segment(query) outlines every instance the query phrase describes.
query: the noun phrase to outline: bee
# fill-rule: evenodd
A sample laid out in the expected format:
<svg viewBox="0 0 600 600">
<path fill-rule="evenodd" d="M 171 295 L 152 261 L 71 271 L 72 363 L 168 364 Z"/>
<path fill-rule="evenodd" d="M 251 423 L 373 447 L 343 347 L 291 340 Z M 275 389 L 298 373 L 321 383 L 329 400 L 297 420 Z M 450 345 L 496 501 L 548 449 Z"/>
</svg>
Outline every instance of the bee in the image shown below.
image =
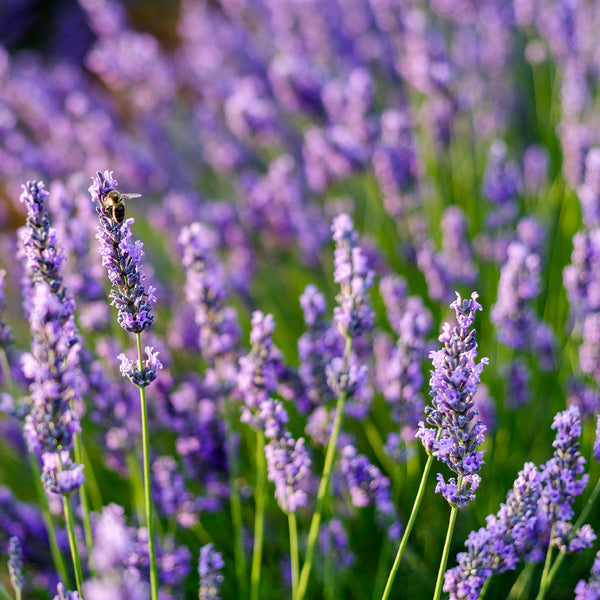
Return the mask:
<svg viewBox="0 0 600 600">
<path fill-rule="evenodd" d="M 116 190 L 111 190 L 105 194 L 102 202 L 105 209 L 111 211 L 113 220 L 118 223 L 122 223 L 125 217 L 125 204 L 123 200 L 141 197 L 141 194 L 135 193 L 122 193 Z"/>
</svg>

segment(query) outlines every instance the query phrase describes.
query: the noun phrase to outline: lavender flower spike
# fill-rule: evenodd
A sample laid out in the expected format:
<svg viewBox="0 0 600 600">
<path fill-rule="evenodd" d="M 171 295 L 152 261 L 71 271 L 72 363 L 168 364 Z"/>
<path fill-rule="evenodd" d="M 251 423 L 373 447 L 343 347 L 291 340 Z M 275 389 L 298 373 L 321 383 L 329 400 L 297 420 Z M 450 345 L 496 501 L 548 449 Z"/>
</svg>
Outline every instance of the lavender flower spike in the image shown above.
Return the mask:
<svg viewBox="0 0 600 600">
<path fill-rule="evenodd" d="M 331 227 L 332 237 L 336 244 L 334 252 L 334 281 L 340 285 L 341 290 L 336 298 L 338 305 L 334 310 L 334 317 L 339 330 L 344 337 L 355 338 L 373 326 L 374 314 L 369 301 L 368 288 L 372 287 L 374 274 L 368 267 L 366 256 L 357 244 L 357 235 L 353 228 L 353 221 L 347 214 L 343 213 L 335 218 Z"/>
<path fill-rule="evenodd" d="M 447 484 L 442 474 L 438 474 L 436 492 L 440 492 L 452 506 L 463 507 L 476 497 L 474 493 L 480 482 L 479 471 L 483 463 L 482 452 L 477 450 L 484 438 L 485 427 L 477 417 L 478 413 L 473 399 L 479 383 L 483 365 L 488 363 L 486 357 L 476 364 L 477 345 L 472 327 L 476 311 L 483 309 L 477 301 L 478 294 L 474 291 L 470 299 L 462 300 L 458 292 L 456 301 L 450 306 L 456 311 L 457 325 L 452 328 L 448 322 L 444 324 L 442 333 L 438 339 L 444 344 L 443 348 L 430 354 L 435 368 L 430 379 L 432 406 L 425 409 L 427 423 L 435 428 L 429 428 L 421 421 L 416 436 L 421 439 L 427 452 L 448 465 L 459 476 L 456 481 L 453 477 Z"/>
<path fill-rule="evenodd" d="M 224 566 L 224 562 L 220 553 L 215 550 L 213 544 L 206 544 L 201 548 L 200 552 L 198 572 L 200 577 L 199 600 L 220 600 L 220 587 L 223 580 L 223 576 L 220 571 Z"/>
<path fill-rule="evenodd" d="M 146 290 L 143 284 L 145 277 L 143 272 L 142 259 L 144 255 L 142 242 L 133 240 L 130 228 L 134 219 L 126 219 L 121 222 L 113 218 L 113 211 L 105 203 L 106 196 L 110 191 L 117 190 L 117 181 L 112 178 L 112 172 L 105 171 L 104 175 L 98 171 L 89 190 L 100 221 L 96 236 L 99 241 L 102 264 L 106 267 L 112 286 L 110 296 L 112 303 L 118 310 L 118 321 L 122 328 L 131 333 L 139 333 L 151 327 L 154 318 L 151 312 L 151 304 L 156 302 L 155 289 L 152 285 Z"/>
<path fill-rule="evenodd" d="M 23 572 L 22 549 L 18 537 L 12 536 L 9 541 L 9 556 L 8 567 L 11 584 L 16 593 L 16 597 L 20 598 L 24 582 Z"/>
</svg>

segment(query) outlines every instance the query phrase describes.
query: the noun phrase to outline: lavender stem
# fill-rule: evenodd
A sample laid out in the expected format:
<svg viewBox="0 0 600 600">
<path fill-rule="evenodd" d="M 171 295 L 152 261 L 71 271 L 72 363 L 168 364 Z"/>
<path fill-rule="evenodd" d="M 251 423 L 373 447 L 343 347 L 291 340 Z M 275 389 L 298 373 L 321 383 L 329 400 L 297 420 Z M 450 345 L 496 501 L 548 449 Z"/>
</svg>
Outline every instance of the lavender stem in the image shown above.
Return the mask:
<svg viewBox="0 0 600 600">
<path fill-rule="evenodd" d="M 442 590 L 443 582 L 450 550 L 450 546 L 453 532 L 456 520 L 458 507 L 452 504 L 447 533 L 437 578 L 436 587 L 434 593 L 433 600 L 440 600 Z M 461 477 L 459 475 L 459 487 Z"/>
<path fill-rule="evenodd" d="M 257 430 L 256 453 L 256 473 L 255 506 L 254 543 L 251 570 L 251 582 L 250 596 L 251 600 L 259 600 L 260 575 L 261 571 L 264 524 L 265 501 L 266 461 L 264 450 L 265 441 L 263 430 Z"/>
<path fill-rule="evenodd" d="M 145 501 L 146 523 L 148 531 L 149 558 L 150 560 L 150 576 L 151 596 L 152 600 L 158 600 L 158 587 L 156 562 L 152 520 L 152 512 L 150 476 L 149 442 L 146 395 L 144 386 L 139 386 L 141 407 L 142 431 L 143 456 L 144 468 L 144 491 Z M 141 336 L 139 332 L 136 335 L 139 365 L 140 372 L 144 368 L 142 355 Z"/>
<path fill-rule="evenodd" d="M 327 448 L 323 470 L 317 494 L 316 508 L 311 521 L 308 538 L 305 559 L 301 572 L 295 600 L 302 600 L 305 595 L 312 564 L 315 546 L 318 535 L 321 520 L 324 501 L 328 488 L 330 476 L 334 460 L 337 441 L 340 432 L 347 392 L 343 390 L 338 397 L 336 407 L 336 414 Z M 347 373 L 353 337 L 347 336 L 345 346 L 343 372 Z"/>
</svg>

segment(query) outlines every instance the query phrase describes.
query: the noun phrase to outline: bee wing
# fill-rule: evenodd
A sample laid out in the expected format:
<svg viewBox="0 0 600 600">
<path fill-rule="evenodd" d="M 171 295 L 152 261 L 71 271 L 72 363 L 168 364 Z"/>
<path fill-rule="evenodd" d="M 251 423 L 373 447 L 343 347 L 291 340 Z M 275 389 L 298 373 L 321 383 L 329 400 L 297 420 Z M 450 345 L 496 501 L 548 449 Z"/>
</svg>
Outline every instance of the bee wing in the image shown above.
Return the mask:
<svg viewBox="0 0 600 600">
<path fill-rule="evenodd" d="M 132 199 L 141 197 L 142 195 L 138 193 L 121 193 L 121 196 L 126 199 Z"/>
</svg>

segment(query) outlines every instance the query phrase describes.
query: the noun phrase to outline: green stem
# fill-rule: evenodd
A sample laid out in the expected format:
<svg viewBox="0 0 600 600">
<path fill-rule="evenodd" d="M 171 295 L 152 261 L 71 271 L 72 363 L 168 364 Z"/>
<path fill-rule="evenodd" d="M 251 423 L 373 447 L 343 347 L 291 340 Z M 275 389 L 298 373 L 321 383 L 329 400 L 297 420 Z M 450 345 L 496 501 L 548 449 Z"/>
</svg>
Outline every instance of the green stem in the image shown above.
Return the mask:
<svg viewBox="0 0 600 600">
<path fill-rule="evenodd" d="M 298 537 L 297 530 L 297 521 L 295 512 L 288 513 L 288 518 L 290 541 L 290 554 L 291 574 L 291 578 L 292 600 L 296 600 L 296 593 L 298 581 L 299 567 Z"/>
<path fill-rule="evenodd" d="M 2 584 L 1 580 L 0 583 L 0 600 L 13 600 L 13 599 L 9 594 Z M 16 599 L 16 600 L 20 600 L 20 596 L 18 595 L 17 594 Z"/>
<path fill-rule="evenodd" d="M 394 563 L 390 572 L 384 592 L 382 596 L 382 600 L 387 600 L 390 594 L 393 582 L 397 572 L 404 551 L 416 519 L 417 514 L 426 488 L 426 484 L 433 461 L 433 456 L 429 454 L 422 476 L 420 485 L 413 506 L 410 517 L 403 534 Z"/>
<path fill-rule="evenodd" d="M 550 537 L 549 544 L 547 551 L 542 575 L 540 584 L 540 588 L 536 599 L 541 600 L 544 598 L 548 585 L 548 577 L 552 560 L 553 549 L 552 542 L 554 535 L 555 529 L 555 525 L 553 524 Z"/>
<path fill-rule="evenodd" d="M 238 597 L 245 599 L 247 596 L 247 575 L 246 558 L 243 541 L 243 525 L 241 505 L 241 501 L 238 483 L 237 484 L 239 467 L 235 445 L 233 439 L 233 430 L 234 417 L 232 409 L 232 403 L 228 398 L 224 398 L 225 412 L 228 424 L 226 435 L 226 439 L 227 457 L 229 465 L 229 488 L 230 508 L 232 521 L 234 542 L 234 553 L 236 577 L 238 586 Z M 215 360 L 215 369 L 220 379 L 220 372 L 219 363 Z"/>
<path fill-rule="evenodd" d="M 31 452 L 28 453 L 30 465 L 33 473 L 34 483 L 42 515 L 49 541 L 51 554 L 55 568 L 61 579 L 67 586 L 69 579 L 63 557 L 58 544 L 55 527 L 51 516 L 46 495 L 40 478 L 41 475 L 36 456 Z"/>
<path fill-rule="evenodd" d="M 144 472 L 144 491 L 145 501 L 146 523 L 148 534 L 150 569 L 151 600 L 158 600 L 158 583 L 154 541 L 154 531 L 152 521 L 152 513 L 151 492 L 150 477 L 151 473 L 150 466 L 148 425 L 146 396 L 145 391 L 145 387 L 139 386 L 141 409 Z M 136 333 L 139 364 L 140 371 L 143 371 L 143 363 L 141 341 L 141 334 Z"/>
<path fill-rule="evenodd" d="M 83 576 L 80 558 L 75 535 L 74 521 L 70 495 L 63 495 L 63 506 L 68 535 L 69 542 L 75 573 L 77 590 L 81 599 L 83 597 L 82 590 Z"/>
<path fill-rule="evenodd" d="M 437 578 L 436 587 L 434 593 L 433 600 L 440 600 L 443 584 L 443 577 L 445 572 L 450 550 L 451 541 L 458 510 L 456 506 L 452 506 L 446 538 Z M 459 478 L 459 490 L 460 488 L 460 476 Z"/>
<path fill-rule="evenodd" d="M 84 532 L 85 542 L 88 560 L 88 564 L 92 577 L 95 578 L 96 574 L 93 562 L 93 542 L 89 510 L 88 498 L 85 486 L 87 482 L 87 476 L 84 484 L 80 487 L 78 491 L 82 512 L 82 517 Z M 83 465 L 83 454 L 81 436 L 76 433 L 74 443 L 74 455 L 76 463 Z"/>
<path fill-rule="evenodd" d="M 311 520 L 304 563 L 301 572 L 295 600 L 302 600 L 305 594 L 312 566 L 313 557 L 321 520 L 325 496 L 327 492 L 337 444 L 337 440 L 340 433 L 347 393 L 343 390 L 339 395 L 337 400 L 335 417 L 330 438 L 328 443 L 323 470 L 317 494 L 315 511 Z M 347 337 L 345 347 L 343 372 L 347 374 L 350 354 L 352 346 L 352 338 Z"/>
<path fill-rule="evenodd" d="M 260 577 L 261 569 L 264 526 L 264 516 L 266 499 L 265 495 L 266 473 L 266 459 L 264 451 L 264 431 L 257 431 L 256 454 L 256 474 L 255 507 L 254 542 L 251 570 L 250 591 L 250 596 L 251 600 L 259 600 L 259 595 Z"/>
<path fill-rule="evenodd" d="M 507 597 L 507 600 L 518 600 L 522 598 L 529 598 L 529 591 L 531 584 L 531 578 L 535 567 L 535 563 L 527 563 L 515 581 Z M 480 599 L 482 600 L 491 578 L 488 578 L 480 594 Z"/>
</svg>

